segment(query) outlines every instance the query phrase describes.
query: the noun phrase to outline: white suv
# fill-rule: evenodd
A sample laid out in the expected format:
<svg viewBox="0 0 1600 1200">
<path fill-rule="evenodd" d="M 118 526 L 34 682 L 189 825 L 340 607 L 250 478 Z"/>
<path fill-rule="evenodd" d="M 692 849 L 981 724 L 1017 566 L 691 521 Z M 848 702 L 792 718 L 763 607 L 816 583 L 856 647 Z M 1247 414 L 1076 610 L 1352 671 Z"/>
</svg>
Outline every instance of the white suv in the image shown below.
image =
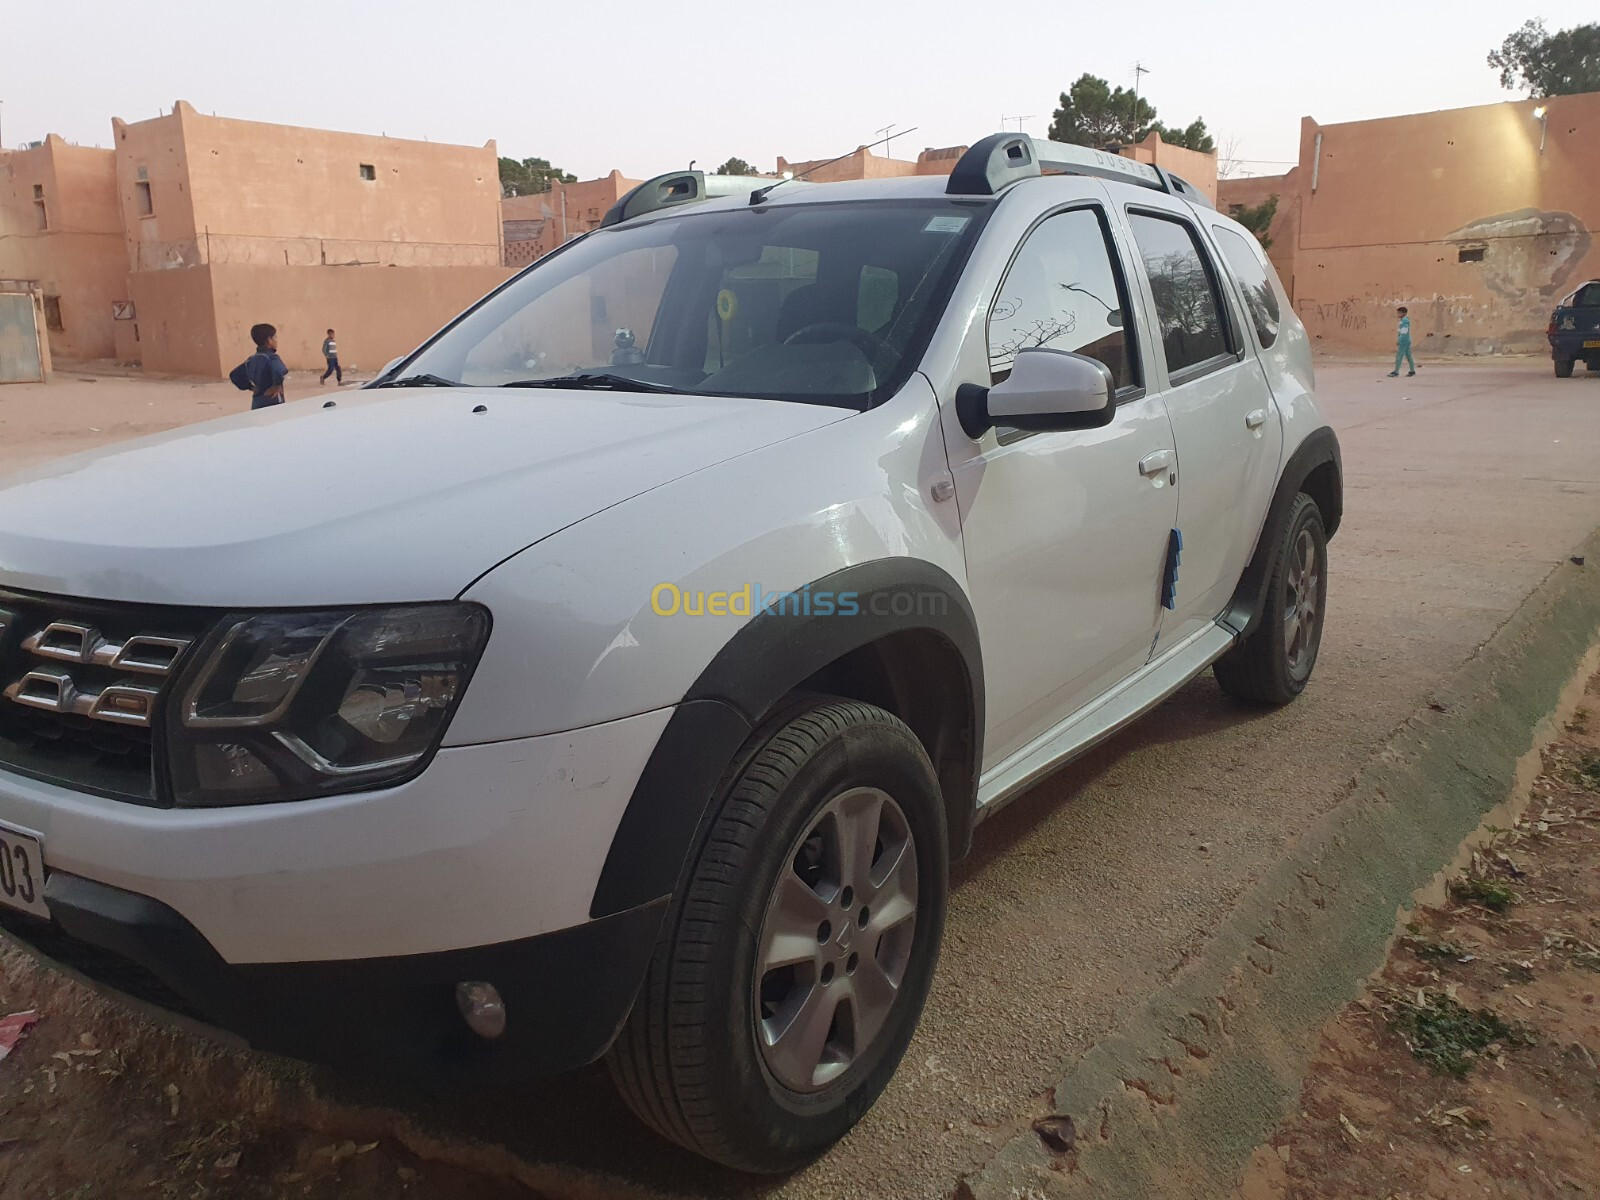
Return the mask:
<svg viewBox="0 0 1600 1200">
<path fill-rule="evenodd" d="M 1282 704 L 1303 689 L 1317 655 L 1326 592 L 1325 547 L 1342 514 L 1339 448 L 1315 405 L 1309 343 L 1259 245 L 1167 172 L 1080 148 L 997 134 L 972 147 L 950 177 L 813 185 L 676 174 L 642 184 L 592 233 L 518 274 L 361 392 L 252 412 L 60 461 L 0 486 L 0 921 L 14 937 L 87 978 L 293 1056 L 460 1083 L 569 1069 L 603 1056 L 634 1111 L 669 1139 L 744 1170 L 785 1170 L 822 1151 L 861 1117 L 897 1067 L 927 996 L 945 919 L 948 869 L 985 816 L 1212 665 L 1228 694 Z"/>
</svg>

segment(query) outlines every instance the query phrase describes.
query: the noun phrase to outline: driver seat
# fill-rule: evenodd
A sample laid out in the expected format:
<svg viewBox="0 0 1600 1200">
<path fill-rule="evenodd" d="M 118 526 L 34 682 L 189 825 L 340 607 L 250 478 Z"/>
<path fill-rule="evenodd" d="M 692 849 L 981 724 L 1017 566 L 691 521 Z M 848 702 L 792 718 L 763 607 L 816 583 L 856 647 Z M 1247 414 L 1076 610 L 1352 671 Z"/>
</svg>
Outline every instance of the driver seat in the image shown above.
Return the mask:
<svg viewBox="0 0 1600 1200">
<path fill-rule="evenodd" d="M 785 297 L 780 307 L 775 330 L 775 341 L 782 343 L 800 329 L 821 322 L 840 323 L 853 326 L 857 323 L 853 296 L 847 299 L 812 282 L 796 289 Z"/>
</svg>

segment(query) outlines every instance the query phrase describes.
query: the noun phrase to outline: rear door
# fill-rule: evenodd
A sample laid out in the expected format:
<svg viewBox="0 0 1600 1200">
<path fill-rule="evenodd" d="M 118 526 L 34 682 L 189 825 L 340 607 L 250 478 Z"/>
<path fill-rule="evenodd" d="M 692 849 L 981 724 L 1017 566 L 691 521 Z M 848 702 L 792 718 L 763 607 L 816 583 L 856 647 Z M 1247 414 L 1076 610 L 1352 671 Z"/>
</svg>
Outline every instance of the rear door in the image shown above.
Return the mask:
<svg viewBox="0 0 1600 1200">
<path fill-rule="evenodd" d="M 1140 261 L 1155 333 L 1158 380 L 1177 446 L 1177 523 L 1181 545 L 1171 609 L 1164 614 L 1154 652 L 1158 654 L 1209 625 L 1226 608 L 1253 548 L 1275 479 L 1282 439 L 1280 422 L 1262 366 L 1244 328 L 1243 316 L 1232 280 L 1223 272 L 1192 210 L 1183 202 L 1159 196 L 1127 206 L 1127 218 Z"/>
</svg>

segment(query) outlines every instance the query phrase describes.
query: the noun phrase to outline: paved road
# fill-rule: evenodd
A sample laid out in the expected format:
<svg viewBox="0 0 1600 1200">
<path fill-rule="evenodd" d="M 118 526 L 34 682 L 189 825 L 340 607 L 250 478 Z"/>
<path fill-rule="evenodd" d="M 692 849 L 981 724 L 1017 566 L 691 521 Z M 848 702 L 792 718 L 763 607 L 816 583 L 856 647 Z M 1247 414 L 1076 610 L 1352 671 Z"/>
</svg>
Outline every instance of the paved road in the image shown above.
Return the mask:
<svg viewBox="0 0 1600 1200">
<path fill-rule="evenodd" d="M 1033 1117 L 1064 1064 L 1112 1031 L 1145 994 L 1182 969 L 1260 872 L 1343 793 L 1354 773 L 1454 667 L 1469 657 L 1549 570 L 1600 523 L 1600 377 L 1555 381 L 1546 362 L 1425 367 L 1416 379 L 1388 380 L 1378 368 L 1331 364 L 1320 368 L 1321 395 L 1345 449 L 1347 515 L 1331 553 L 1328 625 L 1319 669 L 1308 693 L 1286 710 L 1264 714 L 1235 708 L 1205 676 L 1134 727 L 1021 799 L 980 830 L 974 854 L 956 872 L 946 946 L 928 1012 L 899 1074 L 874 1111 L 830 1156 L 789 1180 L 754 1183 L 717 1173 L 638 1130 L 595 1071 L 534 1088 L 531 1097 L 484 1096 L 442 1111 L 402 1098 L 432 1125 L 504 1143 L 529 1163 L 528 1176 L 552 1197 L 618 1196 L 941 1197 Z"/>
</svg>

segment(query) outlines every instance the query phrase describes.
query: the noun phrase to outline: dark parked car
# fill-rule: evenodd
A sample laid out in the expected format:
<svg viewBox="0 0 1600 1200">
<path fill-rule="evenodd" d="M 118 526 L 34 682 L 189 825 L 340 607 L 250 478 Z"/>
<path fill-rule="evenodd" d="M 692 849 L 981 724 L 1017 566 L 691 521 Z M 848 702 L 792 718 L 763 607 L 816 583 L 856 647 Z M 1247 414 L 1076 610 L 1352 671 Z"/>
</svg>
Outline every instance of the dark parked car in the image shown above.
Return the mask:
<svg viewBox="0 0 1600 1200">
<path fill-rule="evenodd" d="M 1591 280 L 1582 285 L 1555 309 L 1548 330 L 1556 376 L 1562 378 L 1570 377 L 1576 361 L 1583 360 L 1590 372 L 1600 372 L 1600 280 Z"/>
</svg>

